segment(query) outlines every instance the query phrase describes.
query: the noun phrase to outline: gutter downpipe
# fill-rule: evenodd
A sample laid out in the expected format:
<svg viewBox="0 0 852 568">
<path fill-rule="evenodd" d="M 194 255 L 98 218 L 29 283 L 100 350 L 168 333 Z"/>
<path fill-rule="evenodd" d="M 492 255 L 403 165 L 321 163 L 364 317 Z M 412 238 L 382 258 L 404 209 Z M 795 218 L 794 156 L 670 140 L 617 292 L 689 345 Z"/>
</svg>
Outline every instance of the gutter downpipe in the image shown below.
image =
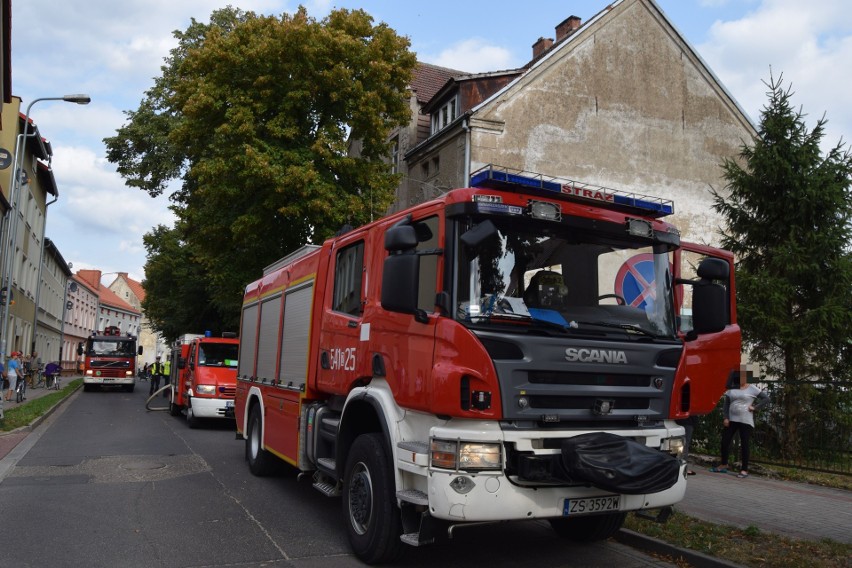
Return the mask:
<svg viewBox="0 0 852 568">
<path fill-rule="evenodd" d="M 465 132 L 464 168 L 464 186 L 467 187 L 470 185 L 470 159 L 471 151 L 470 147 L 471 141 L 471 129 L 469 125 L 469 118 L 465 118 L 462 128 Z"/>
</svg>

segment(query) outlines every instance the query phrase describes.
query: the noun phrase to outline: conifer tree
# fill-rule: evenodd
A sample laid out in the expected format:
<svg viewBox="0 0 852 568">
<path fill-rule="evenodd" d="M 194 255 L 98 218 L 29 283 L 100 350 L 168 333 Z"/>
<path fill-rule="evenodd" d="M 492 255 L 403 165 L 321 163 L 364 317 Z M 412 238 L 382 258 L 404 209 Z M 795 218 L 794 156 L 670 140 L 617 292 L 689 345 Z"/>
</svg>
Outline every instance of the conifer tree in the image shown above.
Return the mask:
<svg viewBox="0 0 852 568">
<path fill-rule="evenodd" d="M 813 383 L 830 384 L 850 376 L 849 346 L 852 341 L 852 257 L 850 253 L 852 210 L 852 156 L 842 140 L 824 156 L 820 148 L 826 122 L 824 115 L 809 132 L 802 111 L 791 106 L 792 90 L 782 88 L 782 75 L 776 80 L 770 76 L 768 102 L 761 112 L 757 137 L 741 146 L 739 160 L 727 159 L 723 164 L 727 192 L 714 192 L 714 207 L 727 220 L 721 243 L 735 254 L 738 318 L 742 329 L 744 345 L 752 361 L 760 364 L 768 376 L 779 379 L 781 386 L 775 394 L 784 413 L 784 428 L 779 445 L 790 458 L 800 454 L 797 431 L 809 412 L 808 399 L 816 393 Z"/>
</svg>

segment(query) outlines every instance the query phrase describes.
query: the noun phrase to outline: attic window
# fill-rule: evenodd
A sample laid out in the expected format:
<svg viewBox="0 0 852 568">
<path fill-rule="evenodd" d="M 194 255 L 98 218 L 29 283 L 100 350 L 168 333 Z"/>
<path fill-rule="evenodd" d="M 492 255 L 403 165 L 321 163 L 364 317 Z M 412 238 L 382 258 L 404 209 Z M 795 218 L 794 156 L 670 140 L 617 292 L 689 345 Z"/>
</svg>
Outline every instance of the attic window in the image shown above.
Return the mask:
<svg viewBox="0 0 852 568">
<path fill-rule="evenodd" d="M 432 135 L 440 131 L 457 118 L 457 102 L 455 96 L 432 113 Z"/>
</svg>

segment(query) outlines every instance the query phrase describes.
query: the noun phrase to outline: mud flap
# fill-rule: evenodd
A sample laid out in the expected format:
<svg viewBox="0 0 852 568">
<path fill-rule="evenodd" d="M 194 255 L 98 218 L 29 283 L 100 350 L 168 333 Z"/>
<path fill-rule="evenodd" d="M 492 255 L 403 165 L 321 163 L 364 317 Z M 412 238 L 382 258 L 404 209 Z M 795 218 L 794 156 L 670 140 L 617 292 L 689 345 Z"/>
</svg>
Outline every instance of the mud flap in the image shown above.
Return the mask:
<svg viewBox="0 0 852 568">
<path fill-rule="evenodd" d="M 678 479 L 680 465 L 678 460 L 670 454 L 648 447 L 628 438 L 608 433 L 590 433 L 577 436 L 563 441 L 561 450 L 562 454 L 561 464 L 568 476 L 575 481 L 584 481 L 606 491 L 624 494 L 643 494 L 660 492 L 673 486 Z"/>
</svg>

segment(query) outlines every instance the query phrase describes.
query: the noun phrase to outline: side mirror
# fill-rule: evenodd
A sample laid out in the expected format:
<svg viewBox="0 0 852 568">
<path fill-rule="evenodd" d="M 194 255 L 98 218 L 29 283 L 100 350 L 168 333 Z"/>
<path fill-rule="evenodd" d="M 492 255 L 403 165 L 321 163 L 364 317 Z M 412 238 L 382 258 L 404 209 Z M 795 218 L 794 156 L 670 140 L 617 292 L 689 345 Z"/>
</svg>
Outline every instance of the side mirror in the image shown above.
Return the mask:
<svg viewBox="0 0 852 568">
<path fill-rule="evenodd" d="M 696 334 L 715 333 L 723 331 L 728 322 L 728 291 L 726 287 L 714 281 L 719 280 L 729 281 L 730 269 L 728 263 L 723 260 L 715 258 L 705 258 L 699 264 L 697 271 L 700 280 L 691 283 L 693 287 L 693 329 Z"/>
<path fill-rule="evenodd" d="M 186 359 L 183 357 L 179 357 L 178 360 L 178 368 L 181 369 L 185 369 L 186 367 Z"/>
<path fill-rule="evenodd" d="M 82 356 L 84 352 L 83 345 L 82 343 L 79 343 L 77 349 L 77 354 L 78 356 Z"/>
<path fill-rule="evenodd" d="M 406 254 L 393 254 L 387 257 L 384 262 L 382 281 L 381 304 L 385 310 L 404 313 L 416 313 L 418 305 L 419 273 L 420 263 L 418 255 L 411 253 Z"/>
<path fill-rule="evenodd" d="M 418 241 L 416 231 L 414 227 L 410 225 L 401 225 L 397 224 L 389 229 L 385 234 L 385 249 L 390 252 L 396 252 L 410 250 L 416 248 Z"/>
<path fill-rule="evenodd" d="M 497 234 L 497 229 L 491 220 L 485 220 L 464 233 L 460 238 L 460 240 L 467 248 L 474 248 L 480 245 L 490 238 Z"/>
<path fill-rule="evenodd" d="M 138 346 L 137 353 L 138 355 L 142 355 L 143 353 L 143 346 L 139 345 L 141 346 Z"/>
</svg>

